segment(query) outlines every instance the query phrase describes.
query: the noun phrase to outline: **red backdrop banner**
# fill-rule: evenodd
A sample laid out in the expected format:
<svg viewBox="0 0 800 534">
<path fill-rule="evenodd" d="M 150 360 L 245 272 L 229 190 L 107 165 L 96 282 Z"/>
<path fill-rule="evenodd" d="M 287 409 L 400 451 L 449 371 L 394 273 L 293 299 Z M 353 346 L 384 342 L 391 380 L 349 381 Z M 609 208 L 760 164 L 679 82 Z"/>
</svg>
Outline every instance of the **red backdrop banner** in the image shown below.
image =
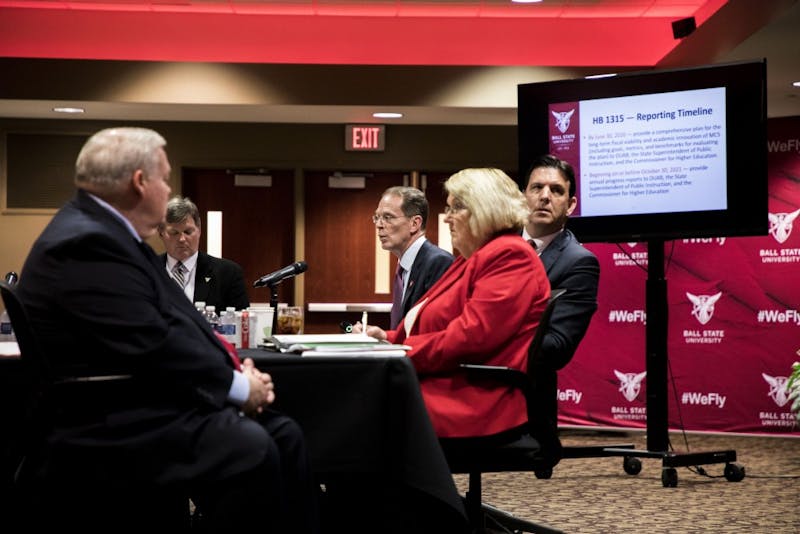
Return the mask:
<svg viewBox="0 0 800 534">
<path fill-rule="evenodd" d="M 689 239 L 665 242 L 664 249 L 669 311 L 668 338 L 668 421 L 670 430 L 683 430 L 800 436 L 785 389 L 792 363 L 800 358 L 800 116 L 768 120 L 769 235 L 743 238 Z M 648 257 L 646 242 L 613 244 L 586 244 L 598 257 L 601 268 L 598 311 L 573 361 L 559 373 L 559 422 L 564 425 L 645 428 L 647 417 L 646 395 L 648 379 L 645 364 L 645 287 Z"/>
</svg>

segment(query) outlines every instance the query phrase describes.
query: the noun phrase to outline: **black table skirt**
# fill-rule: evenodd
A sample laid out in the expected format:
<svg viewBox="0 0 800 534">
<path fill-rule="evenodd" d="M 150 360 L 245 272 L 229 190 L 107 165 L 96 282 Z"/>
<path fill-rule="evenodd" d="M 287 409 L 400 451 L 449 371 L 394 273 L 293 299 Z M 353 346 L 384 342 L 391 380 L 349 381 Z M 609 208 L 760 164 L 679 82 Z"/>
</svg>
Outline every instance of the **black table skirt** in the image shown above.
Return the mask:
<svg viewBox="0 0 800 534">
<path fill-rule="evenodd" d="M 335 484 L 345 482 L 376 484 L 373 488 L 362 488 L 362 497 L 380 487 L 393 487 L 392 494 L 397 495 L 396 488 L 405 487 L 445 505 L 458 522 L 466 517 L 463 505 L 427 414 L 413 366 L 405 357 L 344 357 L 328 356 L 311 358 L 253 349 L 239 351 L 240 356 L 253 358 L 259 368 L 270 373 L 275 383 L 276 399 L 272 407 L 294 418 L 304 430 L 310 451 L 314 470 L 322 483 Z"/>
</svg>

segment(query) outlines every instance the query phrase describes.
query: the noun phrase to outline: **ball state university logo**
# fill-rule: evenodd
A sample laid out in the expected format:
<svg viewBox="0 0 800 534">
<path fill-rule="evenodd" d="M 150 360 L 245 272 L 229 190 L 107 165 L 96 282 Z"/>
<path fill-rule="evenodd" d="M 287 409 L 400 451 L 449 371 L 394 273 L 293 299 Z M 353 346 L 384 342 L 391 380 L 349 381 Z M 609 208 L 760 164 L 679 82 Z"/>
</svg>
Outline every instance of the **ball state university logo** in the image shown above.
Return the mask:
<svg viewBox="0 0 800 534">
<path fill-rule="evenodd" d="M 555 126 L 562 134 L 566 132 L 570 125 L 570 121 L 571 117 L 574 113 L 574 109 L 566 112 L 559 112 L 551 111 L 555 119 Z"/>
<path fill-rule="evenodd" d="M 629 402 L 634 400 L 639 394 L 641 390 L 641 384 L 646 375 L 646 371 L 639 373 L 623 373 L 615 369 L 614 373 L 620 381 L 620 385 L 619 390 Z"/>
<path fill-rule="evenodd" d="M 789 402 L 787 387 L 788 377 L 782 376 L 772 376 L 762 373 L 762 376 L 770 387 L 768 395 L 775 403 L 778 407 L 782 407 Z"/>
<path fill-rule="evenodd" d="M 768 213 L 769 223 L 769 232 L 778 243 L 783 243 L 788 239 L 791 234 L 794 220 L 800 215 L 800 209 L 790 213 Z"/>
<path fill-rule="evenodd" d="M 696 318 L 699 323 L 704 325 L 708 323 L 712 317 L 714 312 L 714 306 L 721 296 L 721 292 L 713 295 L 696 295 L 686 292 L 687 298 L 692 302 L 693 306 L 691 313 Z"/>
</svg>

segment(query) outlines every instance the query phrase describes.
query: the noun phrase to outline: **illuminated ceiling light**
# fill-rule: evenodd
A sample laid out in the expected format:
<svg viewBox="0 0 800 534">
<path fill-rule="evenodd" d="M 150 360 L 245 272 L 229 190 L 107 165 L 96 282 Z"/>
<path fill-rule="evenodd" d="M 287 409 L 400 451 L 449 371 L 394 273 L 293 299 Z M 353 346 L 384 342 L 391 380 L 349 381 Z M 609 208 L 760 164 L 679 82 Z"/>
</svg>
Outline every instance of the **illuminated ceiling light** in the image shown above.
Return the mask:
<svg viewBox="0 0 800 534">
<path fill-rule="evenodd" d="M 59 113 L 83 113 L 86 111 L 82 108 L 74 107 L 56 107 L 52 108 L 53 111 Z"/>
<path fill-rule="evenodd" d="M 533 3 L 539 3 L 543 0 L 511 0 L 512 3 L 528 4 Z"/>
<path fill-rule="evenodd" d="M 796 81 L 791 84 L 795 87 L 800 87 L 800 81 Z"/>
<path fill-rule="evenodd" d="M 597 79 L 610 77 L 614 77 L 618 74 L 614 73 L 605 73 L 607 74 L 602 74 L 592 75 L 586 76 L 585 79 Z"/>
<path fill-rule="evenodd" d="M 391 119 L 400 118 L 404 117 L 402 113 L 392 112 L 377 112 L 372 114 L 373 118 L 387 119 Z"/>
</svg>

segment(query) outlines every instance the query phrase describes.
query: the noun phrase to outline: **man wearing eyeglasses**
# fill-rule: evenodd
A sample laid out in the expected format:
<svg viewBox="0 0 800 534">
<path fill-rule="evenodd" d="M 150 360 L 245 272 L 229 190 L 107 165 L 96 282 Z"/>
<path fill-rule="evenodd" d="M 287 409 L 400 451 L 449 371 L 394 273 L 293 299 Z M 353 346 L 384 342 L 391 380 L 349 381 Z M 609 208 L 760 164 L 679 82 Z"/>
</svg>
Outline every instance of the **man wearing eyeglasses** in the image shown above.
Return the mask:
<svg viewBox="0 0 800 534">
<path fill-rule="evenodd" d="M 414 187 L 394 186 L 384 191 L 372 219 L 382 248 L 389 251 L 398 258 L 398 267 L 393 285 L 393 303 L 390 321 L 390 329 L 395 330 L 408 311 L 417 301 L 441 276 L 453 262 L 453 255 L 426 240 L 425 233 L 429 210 L 427 199 L 422 191 Z"/>
</svg>

